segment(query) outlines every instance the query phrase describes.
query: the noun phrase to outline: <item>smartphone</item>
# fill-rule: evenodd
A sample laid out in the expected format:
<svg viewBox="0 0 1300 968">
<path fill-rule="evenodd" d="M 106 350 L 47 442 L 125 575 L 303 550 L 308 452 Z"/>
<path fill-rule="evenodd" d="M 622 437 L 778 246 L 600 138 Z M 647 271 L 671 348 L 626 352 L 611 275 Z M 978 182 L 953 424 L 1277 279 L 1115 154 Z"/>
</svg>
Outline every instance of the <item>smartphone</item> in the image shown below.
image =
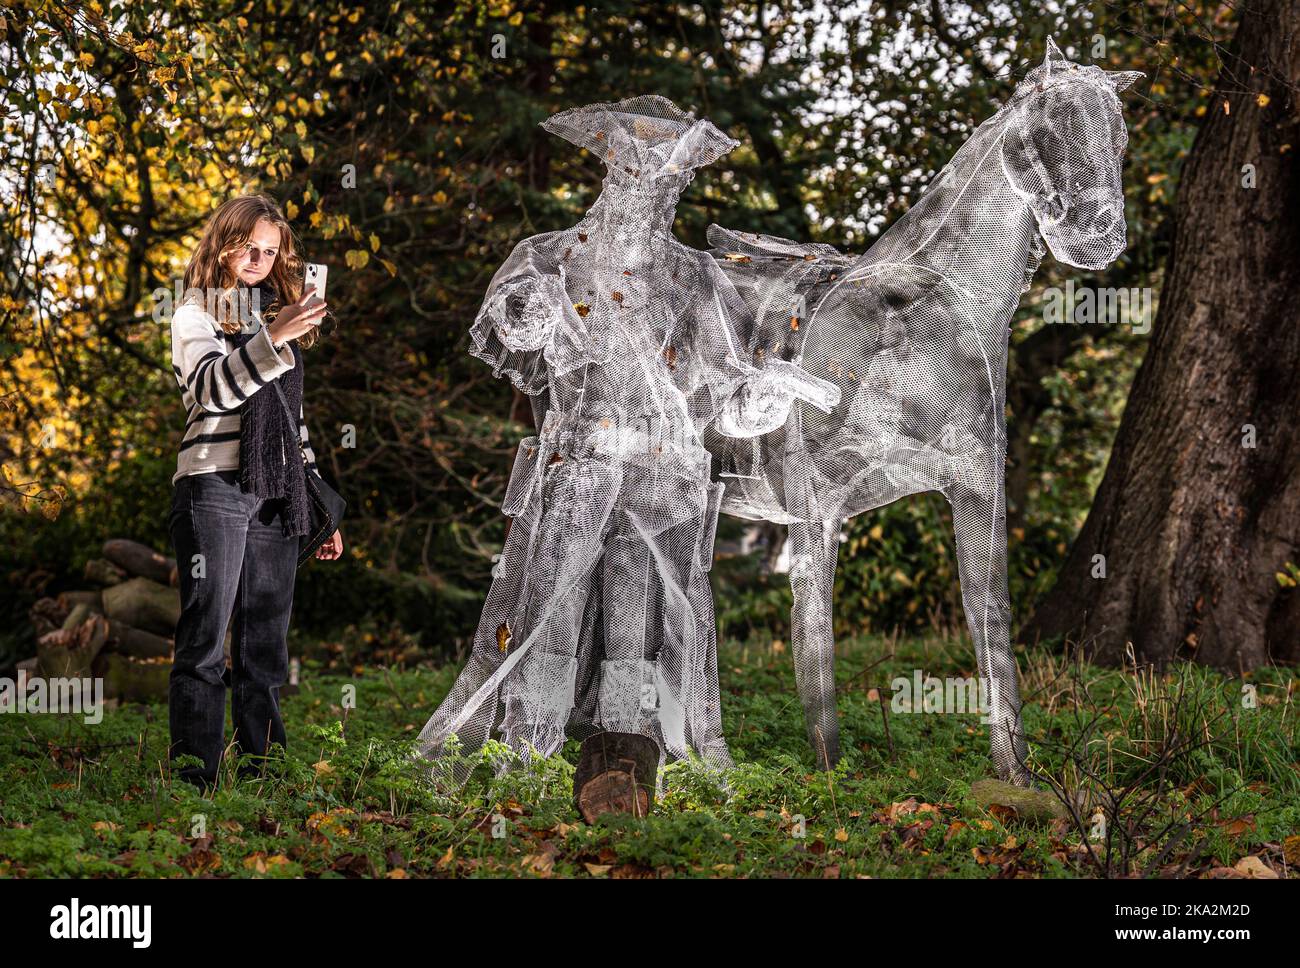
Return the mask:
<svg viewBox="0 0 1300 968">
<path fill-rule="evenodd" d="M 314 291 L 314 297 L 325 299 L 328 269 L 326 265 L 309 263 L 305 266 L 304 289 L 311 287 Z"/>
</svg>

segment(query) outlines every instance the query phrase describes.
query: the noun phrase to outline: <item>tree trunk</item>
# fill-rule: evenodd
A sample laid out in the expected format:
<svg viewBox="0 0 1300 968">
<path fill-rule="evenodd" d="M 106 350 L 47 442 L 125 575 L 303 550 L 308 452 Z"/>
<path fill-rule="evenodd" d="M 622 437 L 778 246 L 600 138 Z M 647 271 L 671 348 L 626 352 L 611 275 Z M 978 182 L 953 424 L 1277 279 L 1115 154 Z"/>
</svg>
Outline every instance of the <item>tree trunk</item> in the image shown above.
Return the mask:
<svg viewBox="0 0 1300 968">
<path fill-rule="evenodd" d="M 629 813 L 639 817 L 646 817 L 654 807 L 660 750 L 655 740 L 639 734 L 601 731 L 587 738 L 582 744 L 573 783 L 576 808 L 586 821 L 591 824 L 603 813 Z"/>
<path fill-rule="evenodd" d="M 177 564 L 174 559 L 163 555 L 147 546 L 129 539 L 108 539 L 104 544 L 102 553 L 105 559 L 132 575 L 147 578 L 160 584 L 174 587 L 178 585 Z"/>
<path fill-rule="evenodd" d="M 111 621 L 169 636 L 174 633 L 181 611 L 181 602 L 178 590 L 141 577 L 105 589 L 103 593 L 103 612 Z"/>
<path fill-rule="evenodd" d="M 104 680 L 104 699 L 117 698 L 124 701 L 146 701 L 163 699 L 168 696 L 170 674 L 172 666 L 171 660 L 143 661 L 117 653 L 103 652 L 94 663 L 94 673 Z"/>
<path fill-rule="evenodd" d="M 89 676 L 94 662 L 106 643 L 108 635 L 108 622 L 102 615 L 95 614 L 82 604 L 69 617 L 63 628 L 42 636 L 37 645 L 37 668 L 40 674 L 47 678 L 61 677 L 80 678 Z"/>
<path fill-rule="evenodd" d="M 1099 661 L 1118 661 L 1130 641 L 1138 658 L 1156 662 L 1182 657 L 1231 671 L 1300 660 L 1297 592 L 1275 580 L 1288 561 L 1300 562 L 1300 235 L 1300 184 L 1295 173 L 1300 144 L 1300 0 L 1262 0 L 1241 8 L 1241 21 L 1204 123 L 1187 158 L 1178 190 L 1174 240 L 1150 346 L 1134 382 L 1109 465 L 1090 512 L 1053 589 L 1020 635 L 1027 641 L 1063 633 Z M 1254 165 L 1256 188 L 1244 187 L 1243 165 Z M 1105 577 L 1094 577 L 1100 556 L 1104 556 Z"/>
<path fill-rule="evenodd" d="M 126 571 L 112 562 L 102 558 L 89 559 L 85 564 L 84 578 L 93 584 L 101 586 L 110 586 L 126 580 Z"/>
<path fill-rule="evenodd" d="M 174 650 L 174 641 L 170 638 L 110 620 L 109 625 L 109 650 L 136 658 L 170 658 Z"/>
</svg>

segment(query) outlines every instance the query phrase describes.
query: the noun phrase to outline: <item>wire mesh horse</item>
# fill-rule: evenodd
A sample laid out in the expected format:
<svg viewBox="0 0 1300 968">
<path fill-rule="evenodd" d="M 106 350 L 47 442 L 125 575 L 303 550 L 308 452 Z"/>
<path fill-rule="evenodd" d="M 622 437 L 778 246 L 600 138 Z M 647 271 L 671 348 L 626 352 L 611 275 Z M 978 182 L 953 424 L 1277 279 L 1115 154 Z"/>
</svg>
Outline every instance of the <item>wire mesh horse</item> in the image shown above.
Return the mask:
<svg viewBox="0 0 1300 968">
<path fill-rule="evenodd" d="M 841 403 L 829 414 L 798 402 L 783 429 L 749 440 L 710 436 L 708 447 L 721 461 L 726 484 L 724 514 L 788 524 L 793 597 L 792 638 L 798 690 L 818 764 L 829 770 L 840 754 L 835 699 L 832 591 L 842 521 L 912 494 L 932 490 L 943 493 L 952 506 L 962 600 L 987 698 L 992 755 L 999 777 L 1031 787 L 1010 630 L 1004 485 L 1006 364 L 1010 318 L 1047 250 L 1068 265 L 1096 271 L 1112 263 L 1124 249 L 1126 236 L 1121 171 L 1127 136 L 1117 93 L 1142 75 L 1071 63 L 1049 39 L 1046 59 L 1029 73 L 995 115 L 979 126 L 912 207 L 860 258 L 845 257 L 832 248 L 709 227 L 713 252 L 754 315 L 748 348 L 757 359 L 788 359 L 841 388 Z"/>
</svg>

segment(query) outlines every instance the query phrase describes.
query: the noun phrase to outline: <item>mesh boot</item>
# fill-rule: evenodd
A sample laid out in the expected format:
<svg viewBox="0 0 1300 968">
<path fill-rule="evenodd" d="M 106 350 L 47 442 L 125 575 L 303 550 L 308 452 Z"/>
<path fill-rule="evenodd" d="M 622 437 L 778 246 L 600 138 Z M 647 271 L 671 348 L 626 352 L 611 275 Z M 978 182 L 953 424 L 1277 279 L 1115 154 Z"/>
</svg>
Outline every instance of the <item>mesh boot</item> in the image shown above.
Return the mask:
<svg viewBox="0 0 1300 968">
<path fill-rule="evenodd" d="M 555 653 L 531 651 L 522 661 L 504 688 L 505 716 L 502 726 L 505 743 L 521 757 L 533 752 L 547 758 L 559 751 L 565 742 L 565 727 L 573 707 L 577 661 L 574 656 Z"/>
</svg>

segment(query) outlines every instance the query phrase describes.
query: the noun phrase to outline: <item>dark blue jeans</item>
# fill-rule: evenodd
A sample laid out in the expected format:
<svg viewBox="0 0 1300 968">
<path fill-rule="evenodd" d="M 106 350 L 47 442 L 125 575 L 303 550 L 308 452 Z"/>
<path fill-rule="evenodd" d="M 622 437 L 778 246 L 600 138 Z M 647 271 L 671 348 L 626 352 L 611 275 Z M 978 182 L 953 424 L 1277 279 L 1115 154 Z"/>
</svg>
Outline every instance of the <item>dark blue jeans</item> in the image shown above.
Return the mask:
<svg viewBox="0 0 1300 968">
<path fill-rule="evenodd" d="M 175 483 L 169 525 L 178 567 L 182 609 L 175 635 L 175 656 L 169 686 L 170 758 L 187 752 L 202 758 L 204 766 L 178 769 L 176 774 L 206 790 L 214 783 L 224 746 L 226 687 L 230 685 L 235 751 L 264 758 L 271 743 L 287 744 L 277 694 L 288 678 L 287 638 L 296 574 L 299 538 L 281 534 L 280 501 L 264 500 L 240 490 L 236 471 L 217 471 L 182 477 Z M 223 646 L 228 620 L 232 625 L 231 669 L 227 671 Z M 256 772 L 244 763 L 240 773 Z"/>
</svg>

